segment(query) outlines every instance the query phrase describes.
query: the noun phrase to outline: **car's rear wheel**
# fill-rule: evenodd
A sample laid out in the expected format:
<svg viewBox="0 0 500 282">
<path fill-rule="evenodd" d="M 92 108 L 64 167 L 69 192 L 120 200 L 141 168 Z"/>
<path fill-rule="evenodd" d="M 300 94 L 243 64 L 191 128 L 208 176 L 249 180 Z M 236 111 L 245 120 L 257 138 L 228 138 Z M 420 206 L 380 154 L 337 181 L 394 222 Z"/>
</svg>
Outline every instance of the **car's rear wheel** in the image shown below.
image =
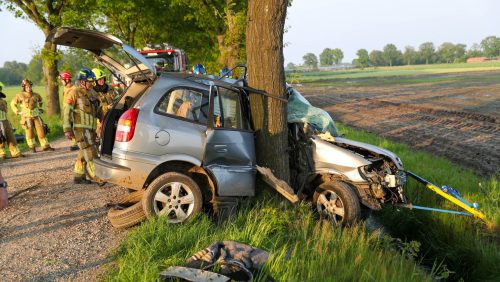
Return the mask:
<svg viewBox="0 0 500 282">
<path fill-rule="evenodd" d="M 330 182 L 324 183 L 317 187 L 313 197 L 313 203 L 320 216 L 328 219 L 339 225 L 349 225 L 361 219 L 361 209 L 359 199 L 355 192 L 345 183 L 336 181 L 334 182 Z"/>
<path fill-rule="evenodd" d="M 166 217 L 170 223 L 178 223 L 183 222 L 190 218 L 200 211 L 202 207 L 202 196 L 200 188 L 194 180 L 188 176 L 184 174 L 176 172 L 169 172 L 160 176 L 153 181 L 146 190 L 142 199 L 143 210 L 148 217 L 156 215 Z"/>
</svg>

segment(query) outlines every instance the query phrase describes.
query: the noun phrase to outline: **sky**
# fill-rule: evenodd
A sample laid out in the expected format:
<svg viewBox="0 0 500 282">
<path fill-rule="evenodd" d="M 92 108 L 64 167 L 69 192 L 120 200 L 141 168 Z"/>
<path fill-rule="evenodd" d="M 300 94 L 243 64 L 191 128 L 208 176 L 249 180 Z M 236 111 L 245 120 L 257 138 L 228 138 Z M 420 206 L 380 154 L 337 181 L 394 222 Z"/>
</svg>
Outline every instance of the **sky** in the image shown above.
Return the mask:
<svg viewBox="0 0 500 282">
<path fill-rule="evenodd" d="M 285 64 L 292 62 L 299 65 L 303 62 L 302 56 L 308 53 L 320 54 L 324 48 L 340 48 L 344 54 L 344 62 L 351 62 L 356 56 L 357 50 L 364 48 L 369 52 L 376 49 L 381 51 L 388 42 L 394 44 L 402 51 L 406 45 L 417 48 L 422 43 L 431 41 L 437 47 L 444 42 L 459 43 L 466 44 L 468 49 L 473 43 L 478 43 L 486 37 L 492 35 L 500 37 L 500 1 L 495 0 L 304 0 L 293 0 L 292 5 L 288 10 L 286 23 L 287 31 L 284 36 L 284 50 Z M 0 48 L 0 67 L 7 61 L 29 62 L 35 50 L 43 46 L 44 38 L 42 31 L 31 21 L 15 18 L 10 12 L 3 10 L 0 14 L 1 39 Z"/>
</svg>

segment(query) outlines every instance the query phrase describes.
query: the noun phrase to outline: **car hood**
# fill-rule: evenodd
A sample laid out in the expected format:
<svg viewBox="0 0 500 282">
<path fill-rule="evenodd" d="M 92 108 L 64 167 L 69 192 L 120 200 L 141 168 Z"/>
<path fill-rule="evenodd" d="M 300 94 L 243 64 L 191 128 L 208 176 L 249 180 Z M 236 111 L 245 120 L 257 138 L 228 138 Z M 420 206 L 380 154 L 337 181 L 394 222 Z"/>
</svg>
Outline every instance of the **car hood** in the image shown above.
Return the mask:
<svg viewBox="0 0 500 282">
<path fill-rule="evenodd" d="M 356 147 L 370 151 L 376 154 L 385 156 L 389 158 L 395 163 L 399 170 L 403 170 L 403 164 L 401 160 L 397 155 L 390 151 L 384 149 L 377 146 L 361 142 L 351 140 L 340 137 L 335 137 L 335 141 L 333 143 L 343 144 L 351 146 Z"/>
<path fill-rule="evenodd" d="M 47 36 L 46 41 L 59 45 L 83 49 L 90 51 L 97 57 L 100 63 L 112 71 L 133 80 L 142 79 L 146 79 L 152 81 L 156 78 L 156 70 L 152 64 L 142 55 L 132 47 L 123 43 L 120 39 L 108 34 L 96 31 L 78 29 L 67 27 L 60 27 L 52 30 L 50 34 Z"/>
</svg>

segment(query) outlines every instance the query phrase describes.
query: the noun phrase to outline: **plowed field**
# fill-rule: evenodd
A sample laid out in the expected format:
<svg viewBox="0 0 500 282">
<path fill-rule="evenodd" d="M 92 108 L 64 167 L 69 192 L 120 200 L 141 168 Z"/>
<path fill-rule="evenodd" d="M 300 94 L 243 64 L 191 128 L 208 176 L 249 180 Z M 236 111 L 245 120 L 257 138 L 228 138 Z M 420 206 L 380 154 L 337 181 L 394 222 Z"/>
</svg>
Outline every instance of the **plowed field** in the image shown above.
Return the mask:
<svg viewBox="0 0 500 282">
<path fill-rule="evenodd" d="M 377 134 L 398 142 L 405 143 L 416 149 L 420 149 L 445 157 L 458 164 L 472 169 L 482 176 L 486 177 L 500 172 L 500 72 L 483 72 L 477 73 L 445 74 L 426 76 L 375 78 L 334 80 L 318 83 L 311 83 L 297 88 L 313 105 L 321 107 L 330 113 L 336 121 Z"/>
</svg>

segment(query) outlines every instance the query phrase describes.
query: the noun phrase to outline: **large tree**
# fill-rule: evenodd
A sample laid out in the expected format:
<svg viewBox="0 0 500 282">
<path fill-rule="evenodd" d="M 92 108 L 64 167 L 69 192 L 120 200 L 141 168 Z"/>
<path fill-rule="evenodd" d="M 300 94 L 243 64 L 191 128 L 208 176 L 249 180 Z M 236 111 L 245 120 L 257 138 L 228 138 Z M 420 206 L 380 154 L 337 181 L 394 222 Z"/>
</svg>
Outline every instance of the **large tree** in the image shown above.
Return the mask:
<svg viewBox="0 0 500 282">
<path fill-rule="evenodd" d="M 431 42 L 424 42 L 426 43 L 422 43 L 419 47 L 419 50 L 420 56 L 424 59 L 426 64 L 429 64 L 429 62 L 432 62 L 432 59 L 435 55 L 435 48 L 433 43 Z"/>
<path fill-rule="evenodd" d="M 242 0 L 169 0 L 174 4 L 170 6 L 176 5 L 188 8 L 186 15 L 184 17 L 184 21 L 194 21 L 200 32 L 204 33 L 210 37 L 211 41 L 206 43 L 207 46 L 217 46 L 219 53 L 219 65 L 231 67 L 239 63 L 244 63 L 246 54 L 245 49 L 245 32 L 246 22 L 247 0 Z"/>
<path fill-rule="evenodd" d="M 248 77 L 249 85 L 257 89 L 261 89 L 274 96 L 281 97 L 285 96 L 285 81 L 283 47 L 283 35 L 288 1 L 278 0 L 249 0 L 248 7 L 246 34 Z M 253 123 L 256 131 L 257 163 L 263 166 L 271 168 L 276 176 L 283 180 L 289 182 L 289 166 L 287 150 L 288 145 L 287 130 L 286 103 L 279 100 L 258 95 L 251 95 L 250 99 Z"/>
<path fill-rule="evenodd" d="M 374 50 L 370 52 L 369 57 L 370 62 L 375 66 L 382 66 L 386 65 L 386 61 L 384 57 L 384 53 L 382 51 L 378 50 Z"/>
<path fill-rule="evenodd" d="M 455 59 L 455 45 L 452 43 L 448 42 L 444 42 L 438 47 L 438 51 L 439 55 L 444 62 L 446 63 L 450 63 L 454 61 Z"/>
<path fill-rule="evenodd" d="M 303 65 L 313 70 L 317 70 L 318 68 L 318 60 L 317 56 L 313 53 L 308 53 L 303 56 Z"/>
<path fill-rule="evenodd" d="M 402 56 L 405 64 L 410 65 L 416 63 L 417 56 L 417 52 L 416 52 L 414 47 L 410 46 L 406 46 L 405 49 L 405 50 Z"/>
<path fill-rule="evenodd" d="M 484 54 L 487 57 L 492 58 L 500 56 L 500 38 L 499 38 L 495 36 L 490 36 L 483 39 L 480 44 Z"/>
<path fill-rule="evenodd" d="M 331 66 L 333 63 L 333 58 L 332 49 L 328 48 L 326 48 L 319 54 L 320 64 L 322 66 Z"/>
<path fill-rule="evenodd" d="M 387 44 L 383 49 L 383 55 L 386 62 L 389 66 L 393 66 L 393 64 L 397 61 L 400 56 L 400 52 L 394 44 Z"/>
<path fill-rule="evenodd" d="M 343 58 L 344 58 L 344 55 L 341 49 L 337 48 L 336 48 L 332 50 L 332 52 L 333 60 L 335 64 L 339 64 L 341 63 Z"/>
<path fill-rule="evenodd" d="M 363 68 L 368 66 L 370 62 L 368 51 L 365 49 L 359 49 L 356 54 L 358 57 L 358 58 L 354 60 L 357 67 Z"/>
<path fill-rule="evenodd" d="M 61 26 L 69 21 L 73 22 L 77 21 L 76 11 L 81 14 L 87 11 L 80 1 L 60 0 L 5 0 L 7 1 L 0 0 L 0 4 L 7 4 L 7 8 L 14 13 L 16 17 L 28 19 L 38 26 L 46 37 L 52 29 Z M 60 114 L 59 91 L 57 80 L 57 64 L 59 56 L 57 52 L 57 46 L 49 42 L 45 42 L 41 53 L 47 100 L 47 114 L 50 116 L 56 114 Z"/>
</svg>

